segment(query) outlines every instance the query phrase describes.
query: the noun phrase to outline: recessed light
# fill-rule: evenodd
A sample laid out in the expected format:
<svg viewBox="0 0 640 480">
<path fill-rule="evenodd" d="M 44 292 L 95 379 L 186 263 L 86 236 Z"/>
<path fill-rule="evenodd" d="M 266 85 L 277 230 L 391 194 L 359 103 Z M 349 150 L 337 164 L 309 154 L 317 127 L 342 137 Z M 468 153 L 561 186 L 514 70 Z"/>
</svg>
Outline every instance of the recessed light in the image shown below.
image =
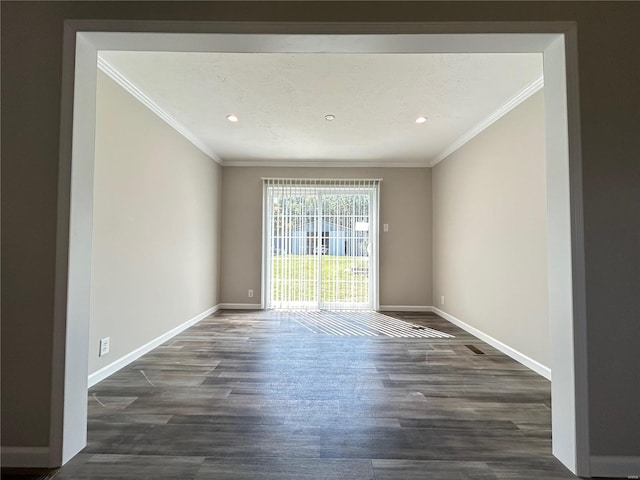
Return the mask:
<svg viewBox="0 0 640 480">
<path fill-rule="evenodd" d="M 331 121 L 335 120 L 335 115 L 331 114 L 328 114 L 324 116 L 324 119 L 327 121 Z"/>
<path fill-rule="evenodd" d="M 238 122 L 239 120 L 239 118 L 235 115 L 231 114 L 226 116 L 227 120 L 231 122 Z"/>
<path fill-rule="evenodd" d="M 416 123 L 421 124 L 426 122 L 427 121 L 427 117 L 425 116 L 419 116 L 415 121 Z"/>
</svg>

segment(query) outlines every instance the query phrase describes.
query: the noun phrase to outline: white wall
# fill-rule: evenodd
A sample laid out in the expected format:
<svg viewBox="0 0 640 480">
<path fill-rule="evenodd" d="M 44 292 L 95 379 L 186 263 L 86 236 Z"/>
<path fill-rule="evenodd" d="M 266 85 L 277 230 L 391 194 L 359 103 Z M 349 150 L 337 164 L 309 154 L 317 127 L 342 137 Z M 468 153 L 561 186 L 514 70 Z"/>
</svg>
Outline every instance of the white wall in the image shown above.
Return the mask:
<svg viewBox="0 0 640 480">
<path fill-rule="evenodd" d="M 305 178 L 381 178 L 380 197 L 380 224 L 389 224 L 389 232 L 380 232 L 379 267 L 380 306 L 405 306 L 418 307 L 431 306 L 431 168 L 293 168 L 271 167 L 223 167 L 222 267 L 221 304 L 259 303 L 259 298 L 247 299 L 248 288 L 260 293 L 261 283 L 262 240 L 262 177 Z"/>
<path fill-rule="evenodd" d="M 552 366 L 547 301 L 546 182 L 545 177 L 544 94 L 540 91 L 433 168 L 434 306 L 547 367 Z"/>
<path fill-rule="evenodd" d="M 89 358 L 89 374 L 93 373 L 161 335 L 218 304 L 219 277 L 219 233 L 221 181 L 221 168 L 213 161 L 104 74 L 99 71 L 97 87 L 96 146 Z M 111 336 L 111 353 L 98 357 L 99 338 Z"/>
</svg>

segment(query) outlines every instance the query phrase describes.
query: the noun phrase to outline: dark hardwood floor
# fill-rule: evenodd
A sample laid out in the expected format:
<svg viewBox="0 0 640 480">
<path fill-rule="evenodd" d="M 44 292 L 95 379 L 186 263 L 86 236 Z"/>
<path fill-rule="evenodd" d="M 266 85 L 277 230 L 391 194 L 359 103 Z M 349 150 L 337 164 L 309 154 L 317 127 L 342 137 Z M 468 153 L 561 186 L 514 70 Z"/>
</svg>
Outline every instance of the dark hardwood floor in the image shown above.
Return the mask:
<svg viewBox="0 0 640 480">
<path fill-rule="evenodd" d="M 89 390 L 89 443 L 81 453 L 53 476 L 56 480 L 105 479 L 218 479 L 322 479 L 555 480 L 575 478 L 551 455 L 550 383 L 476 338 L 432 314 L 399 313 L 392 316 L 454 335 L 454 338 L 400 338 L 361 336 L 333 336 L 315 333 L 292 319 L 291 315 L 275 311 L 241 312 L 225 311 L 206 319 Z"/>
</svg>

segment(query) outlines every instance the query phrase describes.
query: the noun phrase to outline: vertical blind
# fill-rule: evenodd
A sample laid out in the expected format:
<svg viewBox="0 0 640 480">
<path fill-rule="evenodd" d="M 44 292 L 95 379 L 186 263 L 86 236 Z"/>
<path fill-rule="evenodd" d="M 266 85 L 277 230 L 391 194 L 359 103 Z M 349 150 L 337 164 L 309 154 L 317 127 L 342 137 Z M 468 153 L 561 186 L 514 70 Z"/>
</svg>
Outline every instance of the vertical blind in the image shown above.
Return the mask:
<svg viewBox="0 0 640 480">
<path fill-rule="evenodd" d="M 377 230 L 379 179 L 348 180 L 264 178 L 264 231 L 266 308 L 350 310 L 375 308 L 377 294 Z"/>
</svg>

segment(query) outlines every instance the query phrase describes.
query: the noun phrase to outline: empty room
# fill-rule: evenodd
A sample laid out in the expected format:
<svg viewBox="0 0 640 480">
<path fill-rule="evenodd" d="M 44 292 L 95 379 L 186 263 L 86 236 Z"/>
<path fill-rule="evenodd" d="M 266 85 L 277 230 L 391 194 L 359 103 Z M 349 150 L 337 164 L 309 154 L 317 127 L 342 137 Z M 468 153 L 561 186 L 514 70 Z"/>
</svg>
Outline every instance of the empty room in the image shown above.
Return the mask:
<svg viewBox="0 0 640 480">
<path fill-rule="evenodd" d="M 542 53 L 313 54 L 114 51 L 98 51 L 95 90 L 95 146 L 88 367 L 88 446 L 58 474 L 72 478 L 90 469 L 163 468 L 181 475 L 276 478 L 353 475 L 357 478 L 403 478 L 431 471 L 463 476 L 548 475 L 566 479 L 573 476 L 551 457 L 550 392 L 551 344 L 547 306 L 545 131 Z"/>
<path fill-rule="evenodd" d="M 59 473 L 70 478 L 86 470 L 151 468 L 158 463 L 178 475 L 223 478 L 311 478 L 346 475 L 350 478 L 404 478 L 432 472 L 451 475 L 499 477 L 512 474 L 572 478 L 550 455 L 550 341 L 547 315 L 544 109 L 542 54 L 255 54 L 99 52 L 96 94 L 96 148 L 89 355 L 89 447 Z M 496 345 L 518 345 L 508 351 L 538 370 L 537 374 L 433 314 L 434 310 L 459 323 L 464 317 Z M 171 333 L 205 316 L 197 325 L 167 341 Z M 151 343 L 159 348 L 135 360 Z M 200 141 L 190 143 L 179 130 Z"/>
<path fill-rule="evenodd" d="M 65 23 L 61 76 L 57 224 L 53 337 L 48 399 L 32 395 L 21 377 L 3 376 L 3 476 L 40 475 L 44 478 L 414 478 L 552 479 L 629 477 L 636 474 L 634 434 L 620 434 L 607 451 L 602 440 L 617 426 L 596 428 L 606 403 L 595 402 L 592 353 L 587 347 L 585 277 L 581 165 L 576 36 L 571 24 L 424 24 L 408 28 L 386 25 L 155 24 L 78 20 Z M 11 357 L 12 347 L 3 343 L 3 371 Z M 26 411 L 40 411 L 44 417 L 20 421 Z M 620 418 L 631 393 L 618 399 Z M 19 390 L 28 403 L 11 400 Z"/>
</svg>

